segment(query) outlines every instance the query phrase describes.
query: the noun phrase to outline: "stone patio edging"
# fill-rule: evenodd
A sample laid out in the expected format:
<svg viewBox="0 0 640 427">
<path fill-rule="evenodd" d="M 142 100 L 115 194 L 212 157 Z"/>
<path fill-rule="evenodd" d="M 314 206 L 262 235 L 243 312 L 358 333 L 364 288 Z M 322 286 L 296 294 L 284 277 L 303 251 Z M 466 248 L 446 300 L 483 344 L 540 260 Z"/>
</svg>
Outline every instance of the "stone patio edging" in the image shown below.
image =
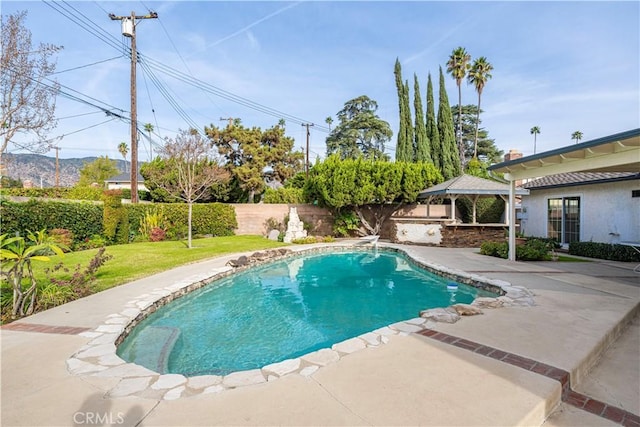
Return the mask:
<svg viewBox="0 0 640 427">
<path fill-rule="evenodd" d="M 128 302 L 120 312 L 108 316 L 103 324 L 92 330 L 79 333 L 78 335 L 92 339 L 67 360 L 67 368 L 72 375 L 120 379 L 116 385 L 106 393 L 111 397 L 135 396 L 158 400 L 170 400 L 197 395 L 222 392 L 228 389 L 274 381 L 283 376 L 294 374 L 309 376 L 322 367 L 337 362 L 342 357 L 368 347 L 375 347 L 387 343 L 392 335 L 404 336 L 430 329 L 437 323 L 433 318 L 414 318 L 389 325 L 294 359 L 289 359 L 268 365 L 258 369 L 234 372 L 224 376 L 210 375 L 187 377 L 180 374 L 160 374 L 133 363 L 128 363 L 116 355 L 116 348 L 139 322 L 162 306 L 194 290 L 207 285 L 213 281 L 264 263 L 257 263 L 250 266 L 237 268 L 223 267 L 212 269 L 208 273 L 189 277 L 164 287 L 159 287 Z M 436 264 L 419 261 L 406 250 L 380 244 L 382 250 L 400 253 L 406 256 L 407 260 L 418 266 L 452 280 L 502 294 L 497 298 L 478 298 L 471 304 L 485 308 L 496 308 L 509 305 L 530 306 L 534 304 L 533 295 L 528 289 L 499 280 L 493 280 L 477 275 L 455 270 Z M 342 251 L 366 250 L 358 246 L 332 245 L 323 245 L 310 248 L 297 249 L 269 259 L 265 263 L 306 254 Z"/>
</svg>

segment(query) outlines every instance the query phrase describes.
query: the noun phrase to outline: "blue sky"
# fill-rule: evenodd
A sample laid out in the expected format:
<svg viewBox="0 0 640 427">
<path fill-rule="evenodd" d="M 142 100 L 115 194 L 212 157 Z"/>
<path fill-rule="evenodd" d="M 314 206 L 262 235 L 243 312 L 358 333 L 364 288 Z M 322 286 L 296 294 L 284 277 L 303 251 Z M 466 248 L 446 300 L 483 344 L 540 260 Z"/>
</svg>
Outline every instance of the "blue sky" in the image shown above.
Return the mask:
<svg viewBox="0 0 640 427">
<path fill-rule="evenodd" d="M 160 69 L 162 65 L 260 105 L 317 125 L 311 132 L 311 159 L 325 154 L 326 116 L 334 116 L 348 100 L 364 94 L 377 101 L 379 117 L 389 122 L 395 133 L 386 150 L 393 158 L 398 124 L 398 103 L 393 72 L 396 56 L 402 63 L 403 76 L 413 88 L 413 73 L 417 73 L 424 103 L 428 72 L 434 80 L 437 101 L 438 68 L 445 65 L 452 50 L 463 45 L 473 57 L 485 56 L 494 66 L 493 77 L 487 84 L 482 95 L 482 124 L 501 150 L 519 149 L 526 155 L 533 154 L 532 126 L 538 125 L 537 153 L 571 144 L 571 134 L 578 129 L 584 134 L 581 142 L 640 127 L 640 1 L 577 2 L 398 2 L 394 1 L 210 2 L 44 2 L 2 1 L 2 15 L 28 10 L 26 25 L 32 32 L 34 43 L 45 42 L 64 46 L 57 59 L 57 80 L 69 89 L 63 90 L 126 111 L 112 110 L 129 116 L 129 60 L 123 53 L 64 16 L 64 11 L 117 44 L 130 43 L 121 34 L 120 22 L 108 19 L 107 12 L 119 15 L 156 11 L 160 18 L 141 21 L 137 26 L 138 50 L 156 65 L 151 75 L 138 66 L 138 121 L 156 126 L 156 144 L 194 123 L 201 128 L 211 124 L 223 126 L 222 117 L 239 117 L 245 125 L 269 128 L 280 118 L 260 112 L 176 80 Z M 123 141 L 129 143 L 129 124 L 109 117 L 96 108 L 58 96 L 57 106 L 58 126 L 49 135 L 60 148 L 61 158 L 105 155 L 121 159 L 116 146 Z M 287 134 L 296 139 L 296 150 L 305 145 L 305 132 L 299 121 L 287 120 Z M 478 98 L 472 87 L 462 83 L 463 104 L 475 104 Z M 458 103 L 455 81 L 447 75 L 446 86 L 451 104 Z M 184 120 L 161 93 L 166 91 L 186 114 Z M 139 160 L 148 159 L 148 142 L 142 139 Z M 22 152 L 10 145 L 10 152 Z M 153 85 L 156 78 L 162 90 Z"/>
</svg>

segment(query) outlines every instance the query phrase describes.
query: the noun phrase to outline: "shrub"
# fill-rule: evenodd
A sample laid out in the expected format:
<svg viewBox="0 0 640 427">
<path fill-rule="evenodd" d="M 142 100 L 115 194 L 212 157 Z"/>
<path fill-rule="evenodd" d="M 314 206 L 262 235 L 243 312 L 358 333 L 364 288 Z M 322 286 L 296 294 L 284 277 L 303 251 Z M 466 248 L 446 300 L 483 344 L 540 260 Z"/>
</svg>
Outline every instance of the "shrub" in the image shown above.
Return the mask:
<svg viewBox="0 0 640 427">
<path fill-rule="evenodd" d="M 303 195 L 303 190 L 300 188 L 288 188 L 282 187 L 277 189 L 267 188 L 264 194 L 263 202 L 270 204 L 297 204 L 306 203 Z"/>
<path fill-rule="evenodd" d="M 76 186 L 68 189 L 66 196 L 69 199 L 83 200 L 100 201 L 102 197 L 103 189 L 98 187 L 90 186 Z"/>
<path fill-rule="evenodd" d="M 70 230 L 61 228 L 56 228 L 49 231 L 49 236 L 52 241 L 62 248 L 64 252 L 68 252 L 72 249 L 74 239 L 73 238 L 73 234 Z"/>
<path fill-rule="evenodd" d="M 11 235 L 26 235 L 26 230 L 57 229 L 66 229 L 71 231 L 75 244 L 102 232 L 103 212 L 102 206 L 86 202 L 71 202 L 43 201 L 34 199 L 26 202 L 12 202 L 4 200 L 0 200 L 0 216 L 2 220 L 2 231 Z"/>
<path fill-rule="evenodd" d="M 51 269 L 47 268 L 45 272 L 48 282 L 57 286 L 71 289 L 75 298 L 86 296 L 92 293 L 91 284 L 95 281 L 97 270 L 114 256 L 105 253 L 105 247 L 98 250 L 87 266 L 83 270 L 80 264 L 76 265 L 73 273 L 69 277 L 70 270 L 61 263 L 58 264 Z M 62 271 L 65 275 L 61 278 L 54 274 Z"/>
<path fill-rule="evenodd" d="M 121 200 L 121 190 L 108 190 L 103 193 L 104 212 L 103 217 L 103 223 L 104 235 L 108 242 L 119 244 L 129 243 L 129 219 Z"/>
<path fill-rule="evenodd" d="M 354 212 L 350 211 L 341 213 L 337 216 L 334 222 L 333 229 L 334 233 L 338 236 L 348 237 L 355 231 L 359 229 L 360 225 L 360 220 Z"/>
<path fill-rule="evenodd" d="M 72 288 L 68 286 L 59 286 L 53 283 L 49 283 L 40 288 L 39 287 L 36 309 L 36 311 L 40 311 L 64 304 L 75 299 L 76 299 L 75 294 Z"/>
<path fill-rule="evenodd" d="M 292 240 L 292 243 L 297 244 L 309 244 L 318 243 L 318 239 L 314 236 L 306 236 L 308 237 L 300 238 Z"/>
<path fill-rule="evenodd" d="M 476 221 L 479 223 L 500 223 L 505 209 L 505 203 L 502 199 L 496 198 L 478 198 L 476 205 Z M 461 219 L 466 223 L 471 223 L 473 214 L 472 203 L 469 199 L 463 197 L 456 201 L 456 208 L 460 211 Z"/>
<path fill-rule="evenodd" d="M 234 229 L 238 227 L 235 212 L 233 206 L 217 203 L 207 203 L 205 204 L 194 204 L 192 221 L 193 233 L 197 235 L 229 236 L 234 234 Z M 146 204 L 125 205 L 128 215 L 129 221 L 133 230 L 139 230 L 146 213 L 153 209 L 161 209 L 166 221 L 167 233 L 167 237 L 172 239 L 181 238 L 187 234 L 188 206 L 186 203 L 166 203 L 150 205 Z"/>
<path fill-rule="evenodd" d="M 103 236 L 97 234 L 89 238 L 87 238 L 82 241 L 75 244 L 75 250 L 84 250 L 103 247 L 107 245 L 107 242 Z"/>
<path fill-rule="evenodd" d="M 638 253 L 631 247 L 623 245 L 594 242 L 571 242 L 569 245 L 569 253 L 573 255 L 623 262 L 640 262 L 640 254 Z"/>
<path fill-rule="evenodd" d="M 153 227 L 149 235 L 149 240 L 153 242 L 156 242 L 165 240 L 166 236 L 166 232 L 163 228 L 157 227 Z"/>
<path fill-rule="evenodd" d="M 548 243 L 541 239 L 529 238 L 525 244 L 516 246 L 516 259 L 522 261 L 531 261 L 550 260 L 549 250 L 551 249 Z M 480 252 L 481 254 L 490 256 L 499 257 L 504 259 L 508 258 L 508 242 L 485 242 L 481 245 Z"/>
<path fill-rule="evenodd" d="M 164 240 L 168 226 L 168 224 L 161 207 L 154 207 L 154 208 L 147 210 L 144 214 L 139 230 L 140 237 L 146 240 L 150 240 L 155 241 Z M 162 238 L 158 240 L 152 240 L 151 236 L 157 228 L 163 230 Z M 155 238 L 159 237 L 158 231 L 155 231 Z"/>
</svg>

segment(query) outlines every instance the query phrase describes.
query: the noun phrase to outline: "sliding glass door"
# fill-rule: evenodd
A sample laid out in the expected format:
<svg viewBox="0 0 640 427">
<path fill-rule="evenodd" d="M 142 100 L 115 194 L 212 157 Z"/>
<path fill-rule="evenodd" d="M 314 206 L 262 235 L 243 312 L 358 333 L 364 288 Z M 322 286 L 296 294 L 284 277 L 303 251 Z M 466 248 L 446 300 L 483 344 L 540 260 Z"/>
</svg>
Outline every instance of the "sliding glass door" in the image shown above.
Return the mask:
<svg viewBox="0 0 640 427">
<path fill-rule="evenodd" d="M 565 244 L 580 240 L 580 196 L 571 197 L 553 198 L 548 199 L 548 220 L 547 235 L 548 237 L 557 239 L 560 243 Z"/>
</svg>

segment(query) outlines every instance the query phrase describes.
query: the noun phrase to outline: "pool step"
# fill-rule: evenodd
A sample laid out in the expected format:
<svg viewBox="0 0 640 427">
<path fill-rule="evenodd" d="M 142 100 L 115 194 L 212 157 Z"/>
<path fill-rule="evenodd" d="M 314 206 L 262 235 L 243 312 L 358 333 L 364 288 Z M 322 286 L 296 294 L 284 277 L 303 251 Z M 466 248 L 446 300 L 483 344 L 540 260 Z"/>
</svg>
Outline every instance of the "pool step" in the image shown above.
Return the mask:
<svg viewBox="0 0 640 427">
<path fill-rule="evenodd" d="M 135 355 L 135 363 L 139 364 L 161 374 L 167 373 L 170 354 L 174 347 L 180 335 L 180 331 L 178 328 L 165 326 L 152 326 L 144 329 L 138 336 L 132 345 L 131 354 Z"/>
</svg>

